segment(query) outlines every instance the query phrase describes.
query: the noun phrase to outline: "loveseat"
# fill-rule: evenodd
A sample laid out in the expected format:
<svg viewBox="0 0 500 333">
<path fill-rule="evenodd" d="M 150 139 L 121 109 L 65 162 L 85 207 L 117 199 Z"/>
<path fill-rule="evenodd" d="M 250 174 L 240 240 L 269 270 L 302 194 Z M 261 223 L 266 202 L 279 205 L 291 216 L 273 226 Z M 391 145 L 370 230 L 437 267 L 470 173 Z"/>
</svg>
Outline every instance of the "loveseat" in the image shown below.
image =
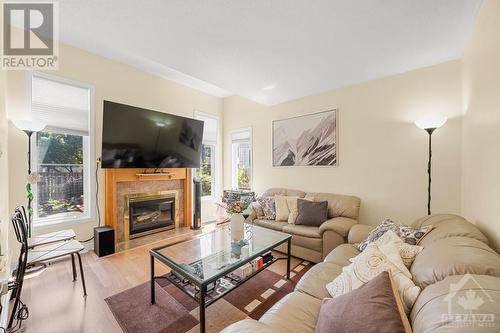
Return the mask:
<svg viewBox="0 0 500 333">
<path fill-rule="evenodd" d="M 352 226 L 358 223 L 358 218 L 360 206 L 360 199 L 356 197 L 331 193 L 307 193 L 299 190 L 295 190 L 280 188 L 271 188 L 263 193 L 261 197 L 279 196 L 297 197 L 317 201 L 328 201 L 328 219 L 318 227 L 314 226 L 297 225 L 283 221 L 277 221 L 260 218 L 255 205 L 250 212 L 247 222 L 267 228 L 284 232 L 292 235 L 291 245 L 292 255 L 315 263 L 321 262 L 326 256 L 330 252 L 339 245 L 346 243 L 348 233 Z M 286 253 L 286 244 L 277 249 Z"/>
<path fill-rule="evenodd" d="M 447 214 L 426 216 L 414 222 L 411 227 L 420 228 L 431 224 L 435 227 L 418 243 L 425 248 L 417 255 L 410 269 L 414 283 L 422 289 L 408 317 L 414 333 L 443 332 L 500 332 L 500 256 L 488 244 L 488 240 L 478 228 L 461 217 Z M 350 263 L 349 259 L 360 253 L 355 245 L 367 237 L 373 226 L 357 224 L 350 229 L 348 236 L 348 243 L 340 245 L 327 255 L 323 262 L 312 267 L 297 284 L 294 291 L 281 299 L 257 321 L 249 319 L 238 322 L 225 329 L 222 333 L 269 332 L 303 333 L 314 332 L 323 298 L 330 297 L 325 286 L 342 272 L 342 268 Z M 365 316 L 370 313 L 360 313 L 360 320 Z"/>
</svg>

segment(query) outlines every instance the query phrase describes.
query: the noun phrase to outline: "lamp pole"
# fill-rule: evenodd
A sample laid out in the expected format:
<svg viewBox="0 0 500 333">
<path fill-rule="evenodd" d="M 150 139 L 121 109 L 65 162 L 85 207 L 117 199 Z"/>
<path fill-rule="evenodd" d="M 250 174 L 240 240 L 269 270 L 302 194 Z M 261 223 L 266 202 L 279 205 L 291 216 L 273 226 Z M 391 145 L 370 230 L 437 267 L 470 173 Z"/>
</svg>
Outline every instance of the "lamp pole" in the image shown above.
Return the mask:
<svg viewBox="0 0 500 333">
<path fill-rule="evenodd" d="M 429 116 L 415 121 L 415 125 L 419 128 L 424 130 L 428 133 L 429 137 L 428 148 L 428 166 L 427 170 L 428 176 L 428 194 L 427 211 L 428 215 L 431 215 L 431 192 L 432 170 L 432 135 L 434 131 L 444 125 L 447 121 L 447 117 L 438 115 L 436 116 Z"/>
<path fill-rule="evenodd" d="M 429 135 L 429 140 L 428 161 L 428 202 L 427 207 L 428 211 L 428 215 L 431 215 L 431 183 L 432 179 L 431 175 L 432 157 L 432 134 L 435 130 L 437 128 L 428 128 L 426 129 L 425 129 Z"/>
<path fill-rule="evenodd" d="M 26 133 L 28 137 L 28 151 L 27 155 L 28 163 L 28 177 L 26 187 L 25 186 L 28 202 L 28 207 L 27 205 L 28 213 L 28 221 L 26 221 L 26 225 L 28 237 L 32 236 L 33 206 L 32 208 L 33 199 L 33 195 L 31 187 L 31 182 L 35 181 L 31 177 L 32 173 L 31 166 L 31 140 L 32 134 L 43 130 L 46 126 L 46 125 L 36 120 L 31 120 L 15 119 L 11 121 L 16 127 Z"/>
</svg>

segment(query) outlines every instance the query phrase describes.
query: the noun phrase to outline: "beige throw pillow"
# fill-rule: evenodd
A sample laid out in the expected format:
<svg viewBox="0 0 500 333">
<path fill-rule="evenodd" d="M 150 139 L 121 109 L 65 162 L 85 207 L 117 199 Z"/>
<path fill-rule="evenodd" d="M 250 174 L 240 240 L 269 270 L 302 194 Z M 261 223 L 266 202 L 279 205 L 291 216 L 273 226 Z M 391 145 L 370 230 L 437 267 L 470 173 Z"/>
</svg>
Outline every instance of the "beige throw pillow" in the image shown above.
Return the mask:
<svg viewBox="0 0 500 333">
<path fill-rule="evenodd" d="M 298 215 L 297 210 L 297 202 L 298 196 L 285 196 L 275 195 L 276 215 L 276 221 L 282 221 L 290 223 L 294 223 L 297 216 Z"/>
<path fill-rule="evenodd" d="M 344 267 L 341 274 L 326 286 L 327 290 L 333 298 L 356 289 L 363 285 L 384 271 L 390 271 L 398 288 L 406 313 L 410 312 L 413 305 L 420 292 L 420 288 L 415 285 L 411 279 L 407 276 L 395 265 L 387 257 L 374 243 L 367 246 L 365 250 L 355 257 L 353 263 Z"/>
<path fill-rule="evenodd" d="M 379 248 L 385 244 L 390 243 L 394 244 L 397 248 L 400 256 L 403 262 L 406 267 L 410 268 L 417 255 L 422 251 L 423 247 L 416 245 L 411 245 L 404 242 L 393 230 L 389 230 L 383 234 L 379 239 L 374 242 Z"/>
</svg>

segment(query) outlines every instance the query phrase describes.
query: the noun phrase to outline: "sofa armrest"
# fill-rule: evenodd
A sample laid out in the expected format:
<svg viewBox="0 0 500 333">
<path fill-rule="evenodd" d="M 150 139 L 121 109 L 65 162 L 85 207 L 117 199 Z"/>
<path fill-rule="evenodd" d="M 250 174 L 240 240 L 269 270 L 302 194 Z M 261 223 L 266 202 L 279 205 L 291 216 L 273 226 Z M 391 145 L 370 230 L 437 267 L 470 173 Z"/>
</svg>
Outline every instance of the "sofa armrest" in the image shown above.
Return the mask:
<svg viewBox="0 0 500 333">
<path fill-rule="evenodd" d="M 377 226 L 372 225 L 358 224 L 352 227 L 349 232 L 348 237 L 348 243 L 352 244 L 361 242 L 367 238 L 369 233 Z"/>
<path fill-rule="evenodd" d="M 335 232 L 344 237 L 348 236 L 349 230 L 358 222 L 355 220 L 350 218 L 342 217 L 335 217 L 324 222 L 320 225 L 319 229 L 322 234 L 326 231 L 330 230 Z"/>
<path fill-rule="evenodd" d="M 225 328 L 225 329 L 220 332 L 223 333 L 274 333 L 277 331 L 258 321 L 251 319 L 246 319 L 237 322 Z"/>
</svg>

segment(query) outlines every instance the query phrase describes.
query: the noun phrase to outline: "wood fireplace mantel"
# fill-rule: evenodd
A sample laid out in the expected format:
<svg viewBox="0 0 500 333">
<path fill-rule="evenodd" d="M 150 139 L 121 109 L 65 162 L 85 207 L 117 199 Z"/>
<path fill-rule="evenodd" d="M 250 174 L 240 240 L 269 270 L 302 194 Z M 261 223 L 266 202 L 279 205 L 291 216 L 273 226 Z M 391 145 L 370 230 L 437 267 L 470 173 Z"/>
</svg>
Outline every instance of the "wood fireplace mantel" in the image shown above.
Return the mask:
<svg viewBox="0 0 500 333">
<path fill-rule="evenodd" d="M 161 173 L 150 174 L 144 173 L 144 169 L 105 169 L 105 224 L 112 227 L 116 232 L 117 228 L 117 195 L 116 187 L 118 182 L 127 182 L 167 180 L 183 180 L 184 192 L 184 218 L 183 225 L 190 227 L 192 223 L 192 169 L 186 168 L 174 168 L 170 169 L 161 169 Z M 115 231 L 115 242 L 119 237 Z"/>
</svg>

